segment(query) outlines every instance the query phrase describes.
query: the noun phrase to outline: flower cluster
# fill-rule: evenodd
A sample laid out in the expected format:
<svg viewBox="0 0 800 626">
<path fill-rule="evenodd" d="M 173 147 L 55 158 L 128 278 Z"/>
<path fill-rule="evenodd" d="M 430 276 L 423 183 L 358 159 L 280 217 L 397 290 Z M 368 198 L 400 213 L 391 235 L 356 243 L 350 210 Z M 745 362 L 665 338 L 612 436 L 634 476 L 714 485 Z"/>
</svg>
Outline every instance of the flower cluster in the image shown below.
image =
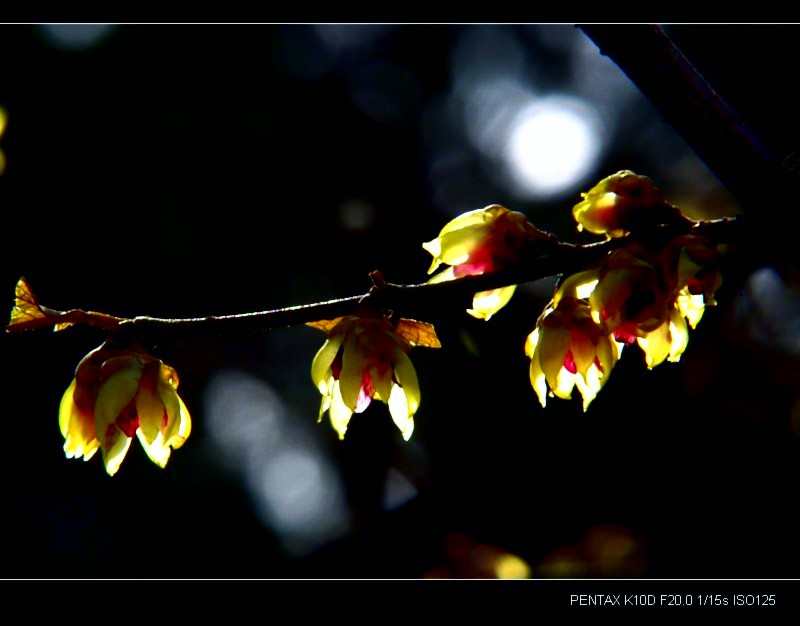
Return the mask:
<svg viewBox="0 0 800 626">
<path fill-rule="evenodd" d="M 67 457 L 89 460 L 100 448 L 107 473 L 113 476 L 118 470 L 130 446 L 132 438 L 136 436 L 151 460 L 162 468 L 167 464 L 171 450 L 182 446 L 191 431 L 191 420 L 188 410 L 177 393 L 178 377 L 176 371 L 140 348 L 116 349 L 103 345 L 85 356 L 78 365 L 74 379 L 64 394 L 60 404 L 59 421 L 61 432 L 65 440 L 64 449 Z"/>
<path fill-rule="evenodd" d="M 557 239 L 552 235 L 539 230 L 530 223 L 523 214 L 496 204 L 462 214 L 445 225 L 437 238 L 423 244 L 423 248 L 434 257 L 427 274 L 432 274 L 443 264 L 450 266 L 432 277 L 428 282 L 439 282 L 465 276 L 477 275 L 498 271 L 522 259 L 525 254 L 531 255 L 531 250 L 556 243 Z M 512 285 L 478 293 L 473 297 L 473 306 L 467 313 L 477 318 L 487 320 L 507 304 L 515 292 L 516 286 Z"/>
<path fill-rule="evenodd" d="M 343 439 L 353 413 L 362 413 L 375 398 L 387 404 L 393 420 L 406 440 L 410 439 L 414 426 L 413 418 L 420 404 L 420 391 L 416 371 L 408 355 L 413 345 L 439 347 L 433 326 L 420 322 L 402 319 L 395 324 L 382 316 L 364 311 L 359 315 L 349 316 L 330 321 L 315 322 L 310 325 L 328 331 L 328 338 L 312 362 L 311 377 L 322 396 L 319 419 L 328 411 L 334 428 Z"/>
<path fill-rule="evenodd" d="M 531 383 L 543 407 L 548 394 L 570 399 L 573 387 L 577 385 L 586 409 L 607 380 L 624 347 L 636 343 L 643 351 L 648 369 L 666 361 L 678 361 L 689 343 L 688 329 L 697 325 L 707 305 L 715 305 L 714 294 L 721 283 L 718 248 L 702 235 L 689 234 L 678 236 L 666 242 L 649 246 L 633 242 L 615 250 L 593 266 L 565 278 L 526 342 L 526 353 L 531 360 L 530 371 Z M 668 206 L 649 180 L 629 172 L 621 172 L 596 186 L 572 212 L 580 224 L 595 233 L 616 237 L 631 224 L 643 225 L 649 217 L 659 224 L 665 213 L 647 213 L 655 206 Z"/>
</svg>

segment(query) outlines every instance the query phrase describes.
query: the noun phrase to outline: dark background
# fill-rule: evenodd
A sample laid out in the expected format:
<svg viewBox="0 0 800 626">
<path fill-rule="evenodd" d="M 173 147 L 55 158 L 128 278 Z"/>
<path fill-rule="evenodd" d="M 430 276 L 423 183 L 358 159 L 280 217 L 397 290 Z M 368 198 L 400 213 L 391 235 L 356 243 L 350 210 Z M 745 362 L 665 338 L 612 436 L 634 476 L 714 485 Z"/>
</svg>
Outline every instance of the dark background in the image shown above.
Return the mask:
<svg viewBox="0 0 800 626">
<path fill-rule="evenodd" d="M 445 349 L 413 351 L 423 395 L 413 438 L 405 444 L 380 403 L 354 418 L 343 443 L 326 422 L 315 424 L 319 398 L 309 378 L 310 362 L 325 336 L 309 328 L 294 328 L 245 337 L 206 338 L 154 346 L 154 353 L 181 373 L 180 393 L 195 418 L 193 435 L 163 471 L 148 461 L 135 441 L 116 477 L 106 476 L 99 455 L 88 463 L 64 459 L 57 406 L 80 358 L 103 340 L 93 329 L 3 335 L 3 481 L 0 577 L 406 578 L 487 575 L 486 550 L 518 555 L 536 576 L 714 578 L 797 577 L 800 549 L 796 503 L 800 473 L 800 320 L 795 272 L 776 257 L 767 262 L 744 249 L 731 259 L 716 309 L 708 309 L 680 363 L 647 371 L 640 351 L 628 349 L 605 389 L 584 414 L 578 393 L 572 402 L 552 400 L 543 411 L 530 387 L 523 344 L 553 289 L 552 279 L 521 288 L 508 307 L 486 324 L 443 302 L 435 324 Z M 422 282 L 430 259 L 422 247 L 454 215 L 495 202 L 526 213 L 534 223 L 574 242 L 591 240 L 575 233 L 569 210 L 596 181 L 624 167 L 652 177 L 666 196 L 700 218 L 760 210 L 739 206 L 610 61 L 571 26 L 153 26 L 118 25 L 83 45 L 64 44 L 65 27 L 0 26 L 1 101 L 10 121 L 0 143 L 8 164 L 0 180 L 5 256 L 0 283 L 10 312 L 16 280 L 23 274 L 47 306 L 172 317 L 233 313 L 308 303 L 365 292 L 374 268 L 396 283 Z M 789 156 L 800 140 L 793 89 L 796 26 L 674 26 L 667 29 L 709 80 L 777 153 Z M 536 98 L 558 93 L 582 99 L 601 119 L 602 148 L 583 175 L 549 196 L 521 190 L 505 176 L 503 158 L 475 140 L 476 109 L 501 124 L 517 102 L 490 81 L 505 74 Z M 484 110 L 468 94 L 481 83 L 490 86 Z M 798 219 L 790 212 L 775 228 L 792 228 Z"/>
</svg>

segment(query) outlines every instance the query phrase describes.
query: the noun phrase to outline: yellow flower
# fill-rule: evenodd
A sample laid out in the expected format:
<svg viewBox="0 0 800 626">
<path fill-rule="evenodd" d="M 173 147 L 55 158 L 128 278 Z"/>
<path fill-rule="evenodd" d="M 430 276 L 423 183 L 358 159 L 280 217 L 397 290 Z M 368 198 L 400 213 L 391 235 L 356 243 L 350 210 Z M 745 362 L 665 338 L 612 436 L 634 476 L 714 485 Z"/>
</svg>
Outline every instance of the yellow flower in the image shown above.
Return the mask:
<svg viewBox="0 0 800 626">
<path fill-rule="evenodd" d="M 133 435 L 137 436 L 150 459 L 162 468 L 166 465 L 172 448 L 176 449 L 183 445 L 191 430 L 191 418 L 183 402 L 177 394 L 178 378 L 176 371 L 140 349 L 111 349 L 103 345 L 90 353 L 78 364 L 75 377 L 63 396 L 60 404 L 59 423 L 65 440 L 64 449 L 67 457 L 88 460 L 101 448 L 107 474 L 113 476 L 118 470 L 130 445 Z"/>
<path fill-rule="evenodd" d="M 671 307 L 667 319 L 655 329 L 637 338 L 638 344 L 644 353 L 647 366 L 651 369 L 664 361 L 677 362 L 688 345 L 689 338 L 687 324 L 681 309 L 677 302 Z"/>
<path fill-rule="evenodd" d="M 585 301 L 571 297 L 561 297 L 557 307 L 548 306 L 538 321 L 536 328 L 527 338 L 525 349 L 527 356 L 531 359 L 530 372 L 531 384 L 544 408 L 548 393 L 564 399 L 569 399 L 576 384 L 582 396 L 584 411 L 606 382 L 620 354 L 621 347 L 597 325 L 592 318 L 590 305 Z"/>
<path fill-rule="evenodd" d="M 598 280 L 588 297 L 594 321 L 600 325 L 605 333 L 613 333 L 615 340 L 631 344 L 635 337 L 640 337 L 660 326 L 666 318 L 672 296 L 658 263 L 649 258 L 645 251 L 634 244 L 623 249 L 616 250 L 607 257 L 598 271 Z"/>
<path fill-rule="evenodd" d="M 412 344 L 387 320 L 381 317 L 365 317 L 353 315 L 333 321 L 328 332 L 328 338 L 313 360 L 311 370 L 312 379 L 322 395 L 319 420 L 327 410 L 334 428 L 343 439 L 352 414 L 363 412 L 374 399 L 387 403 L 393 420 L 407 441 L 413 432 L 413 417 L 420 404 L 420 391 L 416 372 L 408 355 Z M 437 339 L 435 344 L 418 344 L 438 347 Z"/>
<path fill-rule="evenodd" d="M 704 236 L 688 235 L 674 239 L 666 248 L 663 255 L 666 264 L 673 268 L 677 304 L 681 313 L 687 320 L 692 328 L 696 327 L 703 315 L 705 306 L 716 306 L 715 293 L 722 283 L 722 277 L 718 267 L 720 256 L 718 248 L 710 243 Z"/>
<path fill-rule="evenodd" d="M 477 275 L 497 271 L 521 259 L 526 248 L 533 241 L 557 242 L 556 238 L 535 228 L 522 213 L 509 210 L 497 204 L 462 214 L 451 221 L 442 229 L 437 238 L 423 244 L 423 248 L 434 257 L 427 274 L 432 274 L 443 264 L 451 266 L 429 279 L 431 283 L 454 279 L 462 276 Z M 513 285 L 475 294 L 472 308 L 467 312 L 476 318 L 488 320 L 508 303 L 517 287 Z"/>
<path fill-rule="evenodd" d="M 669 214 L 680 215 L 680 210 L 667 202 L 649 178 L 638 175 L 628 170 L 623 170 L 602 180 L 588 192 L 581 194 L 583 200 L 573 208 L 573 216 L 578 223 L 578 231 L 585 229 L 594 234 L 604 234 L 609 238 L 623 237 L 642 218 L 649 220 L 660 219 Z"/>
</svg>

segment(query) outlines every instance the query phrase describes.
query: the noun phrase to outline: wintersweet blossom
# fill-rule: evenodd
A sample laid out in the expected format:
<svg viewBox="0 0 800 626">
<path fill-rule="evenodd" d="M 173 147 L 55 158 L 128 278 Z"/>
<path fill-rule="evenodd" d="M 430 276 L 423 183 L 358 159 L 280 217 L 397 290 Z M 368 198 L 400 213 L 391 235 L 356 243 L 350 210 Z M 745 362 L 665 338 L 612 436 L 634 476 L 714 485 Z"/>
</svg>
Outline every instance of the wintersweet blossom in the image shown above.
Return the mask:
<svg viewBox="0 0 800 626">
<path fill-rule="evenodd" d="M 497 271 L 521 259 L 526 248 L 532 242 L 556 242 L 556 238 L 535 228 L 522 213 L 495 204 L 462 214 L 445 225 L 436 239 L 423 243 L 423 247 L 434 257 L 427 274 L 432 274 L 443 264 L 450 266 L 432 277 L 428 282 L 439 282 L 464 276 L 477 275 Z M 478 293 L 474 296 L 472 308 L 467 313 L 477 318 L 487 320 L 507 304 L 517 287 L 512 285 Z"/>
<path fill-rule="evenodd" d="M 100 448 L 107 473 L 113 476 L 118 470 L 130 446 L 132 438 L 136 436 L 151 460 L 162 468 L 167 464 L 171 450 L 182 446 L 191 431 L 190 413 L 176 392 L 179 381 L 176 371 L 140 348 L 114 349 L 103 345 L 90 353 L 79 363 L 74 379 L 62 397 L 59 415 L 60 428 L 65 440 L 64 449 L 67 457 L 89 460 Z"/>
<path fill-rule="evenodd" d="M 420 404 L 420 391 L 416 371 L 408 355 L 413 345 L 440 347 L 431 325 L 402 319 L 396 326 L 384 317 L 353 315 L 331 321 L 311 324 L 316 327 L 328 330 L 328 338 L 313 360 L 311 370 L 312 380 L 322 395 L 319 420 L 327 410 L 334 428 L 343 439 L 353 413 L 362 413 L 374 398 L 387 404 L 393 420 L 406 440 L 410 439 L 414 426 L 413 418 Z M 427 341 L 420 338 L 420 330 L 429 332 Z"/>
<path fill-rule="evenodd" d="M 603 234 L 610 238 L 623 237 L 641 220 L 650 221 L 680 215 L 680 210 L 667 202 L 648 177 L 638 175 L 629 170 L 622 170 L 602 180 L 588 192 L 581 194 L 583 200 L 572 208 L 573 216 L 578 223 L 578 231 L 585 229 L 594 234 Z"/>
<path fill-rule="evenodd" d="M 531 359 L 530 370 L 530 382 L 544 408 L 548 394 L 570 400 L 573 388 L 577 386 L 582 396 L 585 411 L 606 382 L 620 354 L 620 346 L 596 324 L 592 317 L 591 308 L 587 301 L 570 297 L 562 297 L 556 307 L 548 306 L 538 321 L 535 329 L 527 338 L 525 347 L 526 355 Z"/>
</svg>

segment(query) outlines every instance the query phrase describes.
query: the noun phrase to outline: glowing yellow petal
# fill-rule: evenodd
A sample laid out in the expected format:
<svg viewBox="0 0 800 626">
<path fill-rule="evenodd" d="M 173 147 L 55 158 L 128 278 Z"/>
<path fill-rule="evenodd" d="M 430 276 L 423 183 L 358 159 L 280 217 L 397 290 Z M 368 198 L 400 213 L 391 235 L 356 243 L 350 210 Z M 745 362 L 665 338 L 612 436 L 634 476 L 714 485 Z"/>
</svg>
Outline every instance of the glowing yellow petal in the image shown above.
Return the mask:
<svg viewBox="0 0 800 626">
<path fill-rule="evenodd" d="M 363 372 L 369 365 L 363 347 L 354 334 L 346 336 L 341 373 L 338 381 L 342 400 L 350 410 L 355 411 L 363 381 Z"/>
<path fill-rule="evenodd" d="M 428 274 L 432 274 L 440 266 L 442 262 L 440 258 L 441 250 L 441 244 L 439 238 L 423 243 L 421 246 L 433 256 L 431 264 L 427 272 Z"/>
<path fill-rule="evenodd" d="M 525 344 L 525 353 L 528 358 L 533 358 L 534 352 L 539 340 L 539 335 L 540 333 L 538 325 L 531 333 L 527 336 Z"/>
<path fill-rule="evenodd" d="M 157 394 L 159 399 L 167 414 L 167 422 L 165 426 L 160 427 L 167 441 L 172 440 L 174 436 L 179 436 L 179 432 L 181 427 L 181 411 L 182 403 L 175 389 L 172 385 L 166 383 L 160 382 L 157 387 Z M 162 412 L 162 421 L 163 419 L 163 410 Z"/>
<path fill-rule="evenodd" d="M 125 436 L 117 427 L 112 427 L 115 431 L 114 435 L 104 436 L 104 444 L 101 449 L 105 468 L 110 477 L 116 474 L 131 444 L 132 438 Z"/>
<path fill-rule="evenodd" d="M 333 426 L 339 435 L 339 439 L 343 439 L 350 419 L 352 415 L 353 411 L 343 402 L 340 390 L 339 381 L 335 381 L 333 387 L 333 392 L 331 397 L 330 410 L 330 419 Z"/>
<path fill-rule="evenodd" d="M 448 281 L 453 280 L 456 278 L 453 267 L 447 267 L 447 268 L 435 275 L 430 278 L 427 282 L 430 283 L 436 283 Z"/>
<path fill-rule="evenodd" d="M 0 108 L 0 136 L 2 136 L 5 131 L 7 124 L 7 114 L 4 108 Z"/>
<path fill-rule="evenodd" d="M 59 425 L 62 436 L 66 438 L 68 433 L 68 429 L 73 413 L 78 407 L 75 407 L 73 395 L 76 387 L 76 382 L 74 378 L 68 388 L 63 395 L 60 405 L 59 414 Z"/>
<path fill-rule="evenodd" d="M 141 429 L 138 429 L 136 434 L 148 457 L 159 467 L 164 468 L 170 456 L 171 451 L 169 446 L 165 445 L 163 436 L 160 432 L 153 442 L 149 443 L 146 439 Z"/>
<path fill-rule="evenodd" d="M 481 209 L 477 209 L 461 214 L 449 222 L 443 228 L 439 234 L 440 238 L 449 233 L 461 229 L 469 228 L 482 225 L 497 218 L 503 212 L 509 211 L 498 205 L 491 205 Z"/>
<path fill-rule="evenodd" d="M 338 334 L 327 339 L 315 356 L 312 362 L 311 373 L 312 380 L 319 390 L 321 383 L 327 379 L 330 373 L 330 368 L 339 350 L 344 338 L 344 334 Z"/>
<path fill-rule="evenodd" d="M 467 262 L 471 253 L 476 250 L 479 246 L 483 245 L 483 241 L 486 237 L 486 228 L 466 228 L 447 233 L 439 239 L 441 250 L 439 257 L 442 262 L 451 265 L 458 265 Z"/>
<path fill-rule="evenodd" d="M 552 306 L 555 308 L 563 297 L 570 297 L 580 299 L 587 299 L 594 290 L 599 281 L 600 268 L 578 272 L 568 277 L 563 281 L 554 294 Z"/>
<path fill-rule="evenodd" d="M 396 351 L 395 372 L 395 376 L 398 382 L 402 387 L 406 397 L 408 406 L 408 415 L 413 416 L 416 412 L 419 406 L 421 397 L 417 375 L 414 367 L 410 359 L 406 353 L 399 349 Z"/>
<path fill-rule="evenodd" d="M 318 422 L 320 422 L 325 412 L 330 408 L 334 382 L 332 375 L 327 382 L 320 383 L 325 387 L 325 391 L 322 392 L 322 397 L 318 417 Z"/>
<path fill-rule="evenodd" d="M 102 384 L 99 390 L 95 406 L 95 429 L 102 442 L 108 427 L 114 423 L 122 411 L 134 398 L 138 390 L 142 373 L 142 365 L 137 361 L 128 367 L 121 369 L 115 373 Z"/>
<path fill-rule="evenodd" d="M 157 396 L 149 385 L 142 384 L 136 396 L 136 409 L 143 438 L 149 443 L 152 443 L 161 432 L 162 427 L 164 420 L 165 406 Z"/>
<path fill-rule="evenodd" d="M 596 347 L 594 342 L 594 338 L 581 333 L 572 333 L 569 346 L 577 372 L 585 375 L 587 371 L 593 363 L 596 355 Z"/>
<path fill-rule="evenodd" d="M 586 411 L 589 405 L 597 395 L 602 385 L 598 370 L 594 364 L 587 371 L 585 376 L 579 373 L 575 377 L 575 383 L 583 399 L 583 410 Z"/>
<path fill-rule="evenodd" d="M 622 344 L 607 338 L 604 338 L 597 343 L 596 348 L 596 356 L 603 370 L 602 377 L 607 378 L 610 374 L 620 355 Z"/>
<path fill-rule="evenodd" d="M 669 321 L 665 322 L 655 330 L 637 339 L 639 345 L 644 352 L 648 368 L 652 369 L 664 361 L 670 353 L 671 342 L 669 336 Z"/>
<path fill-rule="evenodd" d="M 59 424 L 62 435 L 65 439 L 63 448 L 67 458 L 79 458 L 83 456 L 85 461 L 89 460 L 96 452 L 100 445 L 95 433 L 94 421 L 92 415 L 82 413 L 74 401 L 74 394 L 76 383 L 74 379 L 61 399 L 59 411 Z"/>
<path fill-rule="evenodd" d="M 547 388 L 547 383 L 537 355 L 531 360 L 530 369 L 530 382 L 543 408 L 546 406 Z"/>
<path fill-rule="evenodd" d="M 693 295 L 687 289 L 683 289 L 677 297 L 677 304 L 681 313 L 687 320 L 691 328 L 695 328 L 703 316 L 705 308 L 704 298 L 703 294 Z"/>
<path fill-rule="evenodd" d="M 177 396 L 180 408 L 180 420 L 177 434 L 174 433 L 170 436 L 165 432 L 166 445 L 170 446 L 174 449 L 179 449 L 190 435 L 192 426 L 190 413 L 181 398 Z"/>
<path fill-rule="evenodd" d="M 571 399 L 571 394 L 576 382 L 576 375 L 571 373 L 567 369 L 562 367 L 557 376 L 556 385 L 552 387 L 553 394 L 563 399 Z"/>
<path fill-rule="evenodd" d="M 670 337 L 670 350 L 668 360 L 672 362 L 677 362 L 687 347 L 689 339 L 687 324 L 679 309 L 674 307 L 670 313 L 669 327 Z"/>
<path fill-rule="evenodd" d="M 474 317 L 480 319 L 488 320 L 508 303 L 515 291 L 516 285 L 505 287 L 477 293 L 473 299 L 472 309 L 468 309 L 467 312 Z"/>
<path fill-rule="evenodd" d="M 558 387 L 558 378 L 563 366 L 566 354 L 569 332 L 565 329 L 556 327 L 552 328 L 543 327 L 541 331 L 538 350 L 536 351 L 543 371 L 546 377 L 547 382 L 552 390 Z"/>
<path fill-rule="evenodd" d="M 390 413 L 395 424 L 401 432 L 406 442 L 410 437 L 413 430 L 413 422 L 412 417 L 414 412 L 410 410 L 408 399 L 405 390 L 398 385 L 394 385 L 390 394 L 388 402 Z"/>
<path fill-rule="evenodd" d="M 391 369 L 388 369 L 382 377 L 377 367 L 370 367 L 370 376 L 376 392 L 375 398 L 387 403 L 391 393 L 393 384 L 392 377 L 393 373 Z"/>
</svg>

